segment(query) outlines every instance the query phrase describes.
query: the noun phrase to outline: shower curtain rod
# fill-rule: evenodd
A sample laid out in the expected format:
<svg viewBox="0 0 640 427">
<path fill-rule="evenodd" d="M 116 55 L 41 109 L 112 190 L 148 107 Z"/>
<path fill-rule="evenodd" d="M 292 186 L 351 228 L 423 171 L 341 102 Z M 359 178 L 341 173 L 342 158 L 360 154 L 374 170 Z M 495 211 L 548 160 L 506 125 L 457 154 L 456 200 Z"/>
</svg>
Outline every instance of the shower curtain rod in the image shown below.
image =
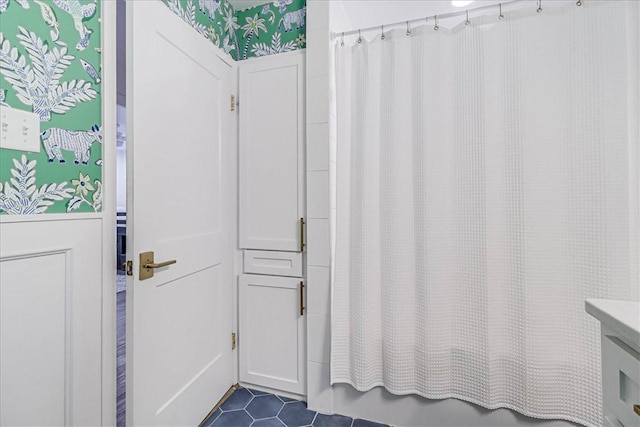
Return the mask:
<svg viewBox="0 0 640 427">
<path fill-rule="evenodd" d="M 332 39 L 342 38 L 346 36 L 359 35 L 363 32 L 369 32 L 377 30 L 384 32 L 385 27 L 390 28 L 397 27 L 406 23 L 408 32 L 410 29 L 410 24 L 417 23 L 425 23 L 432 19 L 434 20 L 434 29 L 438 29 L 438 20 L 443 19 L 466 16 L 466 22 L 469 22 L 469 12 L 486 12 L 493 9 L 497 9 L 501 20 L 503 17 L 502 8 L 503 4 L 508 5 L 532 0 L 513 0 L 502 3 L 489 5 L 452 12 L 439 15 L 428 16 L 425 18 L 420 18 L 406 21 L 402 21 L 390 24 L 374 26 L 341 32 L 334 32 L 330 35 Z M 542 12 L 542 0 L 535 0 L 538 7 L 538 12 Z M 577 0 L 576 5 L 578 6 L 582 6 L 584 0 Z"/>
</svg>

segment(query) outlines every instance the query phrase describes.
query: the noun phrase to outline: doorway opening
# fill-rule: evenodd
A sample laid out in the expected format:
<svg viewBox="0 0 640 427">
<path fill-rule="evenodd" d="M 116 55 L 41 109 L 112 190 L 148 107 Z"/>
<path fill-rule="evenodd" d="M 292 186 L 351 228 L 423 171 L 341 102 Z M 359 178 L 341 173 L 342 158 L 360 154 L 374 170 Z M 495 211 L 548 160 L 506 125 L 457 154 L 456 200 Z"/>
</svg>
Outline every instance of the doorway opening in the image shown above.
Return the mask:
<svg viewBox="0 0 640 427">
<path fill-rule="evenodd" d="M 116 357 L 117 411 L 117 427 L 125 427 L 125 412 L 126 371 L 125 367 L 126 355 L 125 349 L 126 345 L 126 169 L 125 116 L 125 107 L 118 104 L 117 109 L 117 212 L 116 241 L 117 254 L 116 313 L 117 349 Z"/>
<path fill-rule="evenodd" d="M 126 190 L 127 186 L 126 175 L 126 8 L 124 0 L 118 0 L 116 13 L 117 27 L 117 33 L 116 37 L 117 51 L 116 65 L 117 69 L 117 111 L 116 122 L 117 126 L 116 137 L 116 188 L 117 196 L 116 257 L 117 280 L 116 287 L 116 321 L 117 341 L 116 364 L 116 400 L 117 406 L 116 419 L 117 427 L 124 427 L 126 423 L 126 252 Z"/>
</svg>

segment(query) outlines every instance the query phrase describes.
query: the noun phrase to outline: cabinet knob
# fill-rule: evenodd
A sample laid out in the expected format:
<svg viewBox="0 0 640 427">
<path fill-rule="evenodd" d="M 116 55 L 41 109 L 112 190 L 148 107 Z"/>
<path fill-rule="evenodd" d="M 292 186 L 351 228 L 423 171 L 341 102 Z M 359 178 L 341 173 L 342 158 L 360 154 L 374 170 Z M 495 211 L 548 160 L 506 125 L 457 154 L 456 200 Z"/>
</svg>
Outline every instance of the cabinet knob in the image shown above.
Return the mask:
<svg viewBox="0 0 640 427">
<path fill-rule="evenodd" d="M 635 404 L 634 406 L 633 404 L 633 409 L 636 414 L 640 416 L 640 404 Z"/>
</svg>

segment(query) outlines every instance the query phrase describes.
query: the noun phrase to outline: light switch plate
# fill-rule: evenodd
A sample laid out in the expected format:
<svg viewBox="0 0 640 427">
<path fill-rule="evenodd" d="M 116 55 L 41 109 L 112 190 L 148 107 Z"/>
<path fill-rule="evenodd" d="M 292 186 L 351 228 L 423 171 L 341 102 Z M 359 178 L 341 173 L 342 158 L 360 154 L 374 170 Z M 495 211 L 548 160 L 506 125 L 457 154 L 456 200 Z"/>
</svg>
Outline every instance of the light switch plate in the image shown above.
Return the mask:
<svg viewBox="0 0 640 427">
<path fill-rule="evenodd" d="M 38 115 L 33 113 L 5 106 L 0 106 L 0 148 L 17 150 L 31 152 L 40 152 L 40 121 Z"/>
</svg>

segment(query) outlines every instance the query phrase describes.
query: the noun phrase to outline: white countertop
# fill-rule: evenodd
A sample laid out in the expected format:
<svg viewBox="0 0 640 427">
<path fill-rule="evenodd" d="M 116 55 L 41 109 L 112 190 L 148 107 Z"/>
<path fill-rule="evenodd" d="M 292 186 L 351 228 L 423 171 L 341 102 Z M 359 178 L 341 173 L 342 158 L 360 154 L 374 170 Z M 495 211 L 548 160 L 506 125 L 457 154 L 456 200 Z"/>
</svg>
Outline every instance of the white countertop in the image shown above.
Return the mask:
<svg viewBox="0 0 640 427">
<path fill-rule="evenodd" d="M 604 325 L 618 334 L 620 338 L 637 351 L 640 351 L 640 302 L 599 299 L 587 299 L 585 303 L 586 312 L 599 320 Z"/>
</svg>

